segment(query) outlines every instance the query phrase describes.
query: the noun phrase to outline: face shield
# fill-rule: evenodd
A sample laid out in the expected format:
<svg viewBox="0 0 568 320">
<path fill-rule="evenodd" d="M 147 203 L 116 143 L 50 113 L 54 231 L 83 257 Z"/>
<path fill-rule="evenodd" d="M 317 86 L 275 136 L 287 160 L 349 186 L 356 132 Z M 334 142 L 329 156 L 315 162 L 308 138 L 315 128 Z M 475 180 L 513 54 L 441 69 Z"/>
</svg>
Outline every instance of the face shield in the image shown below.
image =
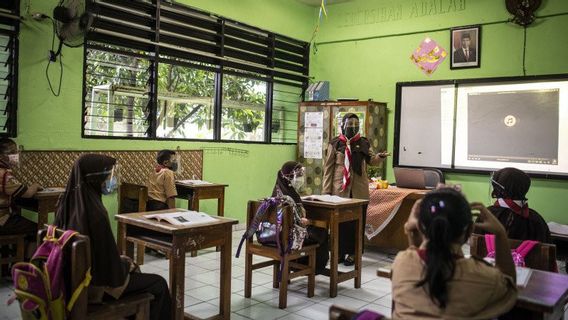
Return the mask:
<svg viewBox="0 0 568 320">
<path fill-rule="evenodd" d="M 305 181 L 305 171 L 304 167 L 299 167 L 292 172 L 291 177 L 291 183 L 293 188 L 298 191 L 304 185 Z"/>
<path fill-rule="evenodd" d="M 101 186 L 101 192 L 106 195 L 114 193 L 117 190 L 120 183 L 120 167 L 117 163 L 109 170 L 87 174 L 86 177 L 102 175 L 107 176 Z"/>
</svg>

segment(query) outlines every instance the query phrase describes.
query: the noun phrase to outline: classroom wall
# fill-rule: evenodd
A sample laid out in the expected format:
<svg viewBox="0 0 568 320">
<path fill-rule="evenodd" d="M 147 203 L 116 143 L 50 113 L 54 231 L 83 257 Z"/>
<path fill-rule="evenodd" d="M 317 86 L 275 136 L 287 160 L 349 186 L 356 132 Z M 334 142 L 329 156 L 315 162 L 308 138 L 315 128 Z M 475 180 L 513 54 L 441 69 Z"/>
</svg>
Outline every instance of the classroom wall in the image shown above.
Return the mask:
<svg viewBox="0 0 568 320">
<path fill-rule="evenodd" d="M 81 138 L 82 105 L 81 95 L 83 79 L 83 48 L 64 48 L 62 53 L 64 70 L 62 90 L 59 98 L 51 95 L 45 75 L 48 50 L 51 46 L 51 25 L 48 20 L 40 22 L 29 19 L 29 14 L 39 12 L 51 15 L 52 10 L 59 0 L 22 0 L 21 14 L 28 17 L 21 26 L 20 39 L 20 55 L 18 133 L 17 143 L 23 145 L 26 150 L 157 150 L 165 148 L 199 149 L 203 147 L 209 148 L 204 154 L 204 180 L 230 184 L 226 191 L 225 208 L 225 215 L 244 221 L 247 200 L 270 195 L 276 176 L 277 170 L 284 162 L 295 158 L 295 145 L 268 145 L 233 143 L 213 143 L 174 141 L 138 141 L 130 140 L 86 139 Z M 176 2 L 183 3 L 255 26 L 302 40 L 310 40 L 314 9 L 294 1 L 282 0 L 184 0 Z M 116 212 L 116 195 L 103 198 L 111 216 Z M 212 213 L 216 213 L 216 200 L 208 200 L 201 206 L 202 210 Z M 58 64 L 53 64 L 50 69 L 52 81 L 58 82 Z M 186 206 L 186 201 L 179 201 L 177 205 Z"/>
<path fill-rule="evenodd" d="M 499 23 L 510 18 L 503 0 L 355 0 L 327 6 L 328 19 L 322 19 L 319 33 L 316 39 L 317 52 L 312 51 L 310 64 L 311 74 L 317 80 L 331 80 L 331 98 L 352 97 L 364 100 L 371 98 L 388 104 L 389 113 L 388 150 L 393 151 L 395 92 L 396 82 L 508 76 L 523 76 L 522 58 L 523 40 L 523 28 L 509 23 Z M 451 53 L 449 28 L 477 24 L 492 24 L 482 26 L 481 37 L 481 67 L 476 69 L 449 70 L 449 58 L 441 64 L 432 76 L 426 76 L 408 58 L 425 37 L 430 37 Z M 568 29 L 568 15 L 559 15 L 538 20 L 527 29 L 526 50 L 526 75 L 534 75 L 568 73 L 568 42 L 565 34 Z M 568 222 L 568 213 L 563 207 L 562 200 L 568 198 L 568 181 L 533 179 L 531 190 L 528 195 L 529 205 L 541 213 L 547 221 Z M 448 182 L 461 184 L 470 201 L 481 201 L 490 204 L 489 175 L 463 174 L 447 174 Z M 568 0 L 545 0 L 537 16 L 542 16 L 568 13 Z M 387 179 L 394 181 L 392 170 L 388 170 Z M 392 159 L 389 157 L 387 168 L 392 168 Z"/>
</svg>

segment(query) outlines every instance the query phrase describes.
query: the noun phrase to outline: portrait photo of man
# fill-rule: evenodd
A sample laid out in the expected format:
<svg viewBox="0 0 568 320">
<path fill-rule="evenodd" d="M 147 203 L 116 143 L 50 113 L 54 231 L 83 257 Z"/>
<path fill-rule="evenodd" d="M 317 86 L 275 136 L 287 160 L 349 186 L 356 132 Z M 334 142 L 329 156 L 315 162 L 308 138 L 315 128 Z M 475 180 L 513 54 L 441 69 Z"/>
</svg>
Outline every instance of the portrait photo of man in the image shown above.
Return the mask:
<svg viewBox="0 0 568 320">
<path fill-rule="evenodd" d="M 479 38 L 480 31 L 479 27 L 469 27 L 467 28 L 455 28 L 451 30 L 452 54 L 451 69 L 458 68 L 472 68 L 479 67 L 479 54 L 480 36 Z"/>
</svg>

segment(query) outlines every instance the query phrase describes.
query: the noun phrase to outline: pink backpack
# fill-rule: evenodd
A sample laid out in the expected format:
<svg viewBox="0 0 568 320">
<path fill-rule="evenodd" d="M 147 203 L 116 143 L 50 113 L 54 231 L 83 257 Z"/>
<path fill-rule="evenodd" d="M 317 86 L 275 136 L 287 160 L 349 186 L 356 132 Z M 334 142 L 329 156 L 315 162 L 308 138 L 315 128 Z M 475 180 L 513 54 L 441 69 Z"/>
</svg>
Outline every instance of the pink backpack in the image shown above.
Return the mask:
<svg viewBox="0 0 568 320">
<path fill-rule="evenodd" d="M 21 262 L 14 265 L 12 269 L 12 278 L 14 282 L 15 296 L 7 303 L 12 303 L 15 299 L 19 300 L 22 314 L 31 314 L 34 318 L 44 320 L 65 319 L 67 312 L 71 310 L 81 291 L 89 285 L 91 278 L 89 269 L 84 279 L 79 287 L 75 289 L 66 306 L 65 297 L 65 285 L 63 277 L 63 248 L 70 239 L 78 233 L 76 231 L 68 230 L 59 238 L 56 237 L 56 227 L 50 224 L 42 244 L 37 249 L 29 262 Z"/>
<path fill-rule="evenodd" d="M 525 267 L 525 258 L 528 254 L 533 248 L 533 247 L 539 243 L 538 241 L 524 240 L 516 249 L 512 249 L 511 252 L 512 256 L 515 266 L 521 267 Z M 487 258 L 495 259 L 495 236 L 491 234 L 485 234 L 485 240 L 487 252 Z"/>
</svg>

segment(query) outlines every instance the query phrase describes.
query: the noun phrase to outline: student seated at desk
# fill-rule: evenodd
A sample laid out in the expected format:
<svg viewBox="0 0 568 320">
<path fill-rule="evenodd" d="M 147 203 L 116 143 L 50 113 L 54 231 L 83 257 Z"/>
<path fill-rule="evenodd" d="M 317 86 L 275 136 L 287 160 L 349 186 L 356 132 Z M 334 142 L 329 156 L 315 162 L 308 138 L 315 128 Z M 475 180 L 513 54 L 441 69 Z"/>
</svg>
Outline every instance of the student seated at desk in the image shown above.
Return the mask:
<svg viewBox="0 0 568 320">
<path fill-rule="evenodd" d="M 175 208 L 175 198 L 177 195 L 174 172 L 177 171 L 178 165 L 177 161 L 175 157 L 176 153 L 171 150 L 161 150 L 156 157 L 157 164 L 153 171 L 149 174 L 147 183 L 148 193 L 147 211 L 162 210 L 164 209 Z"/>
<path fill-rule="evenodd" d="M 150 319 L 171 319 L 171 300 L 166 280 L 158 275 L 133 272 L 135 268 L 131 259 L 120 255 L 112 232 L 108 215 L 102 201 L 102 194 L 109 194 L 117 190 L 117 178 L 115 174 L 116 159 L 107 156 L 94 154 L 87 154 L 82 156 L 75 162 L 64 193 L 58 206 L 54 223 L 58 228 L 75 230 L 84 235 L 89 236 L 91 251 L 91 271 L 92 279 L 88 291 L 89 299 L 91 303 L 99 302 L 103 299 L 116 299 L 129 294 L 146 292 L 151 293 L 154 297 L 150 304 Z"/>
<path fill-rule="evenodd" d="M 299 214 L 303 223 L 307 228 L 308 235 L 304 240 L 305 245 L 317 243 L 319 246 L 316 250 L 316 274 L 321 274 L 325 268 L 329 259 L 329 255 L 328 236 L 327 229 L 310 225 L 310 221 L 305 218 L 306 214 L 298 191 L 304 183 L 304 169 L 301 164 L 294 161 L 289 161 L 284 164 L 278 172 L 276 182 L 273 190 L 272 197 L 285 195 L 292 198 L 301 212 Z"/>
<path fill-rule="evenodd" d="M 392 297 L 394 303 L 392 317 L 398 319 L 492 319 L 507 312 L 516 304 L 517 290 L 515 281 L 516 273 L 509 246 L 506 231 L 498 220 L 482 204 L 474 203 L 470 206 L 462 194 L 452 188 L 443 188 L 429 193 L 421 201 L 417 201 L 404 227 L 409 239 L 409 249 L 398 253 L 392 266 Z M 496 253 L 496 267 L 492 267 L 483 261 L 464 257 L 461 247 L 468 240 L 473 227 L 471 209 L 479 211 L 481 222 L 475 223 L 477 227 L 495 235 Z"/>
<path fill-rule="evenodd" d="M 26 234 L 28 239 L 31 243 L 35 243 L 36 239 L 37 227 L 36 223 L 28 220 L 12 211 L 13 202 L 20 198 L 32 198 L 42 187 L 35 183 L 28 187 L 19 182 L 12 174 L 12 167 L 19 165 L 19 156 L 17 146 L 13 140 L 3 137 L 0 141 L 0 177 L 1 181 L 0 190 L 0 235 Z"/>
<path fill-rule="evenodd" d="M 546 222 L 539 213 L 529 207 L 526 196 L 529 190 L 531 183 L 530 177 L 524 172 L 515 168 L 509 167 L 496 171 L 491 178 L 492 192 L 492 197 L 497 199 L 494 204 L 488 208 L 503 225 L 507 232 L 509 238 L 520 240 L 532 240 L 547 243 L 552 243 L 550 231 Z M 482 230 L 475 230 L 475 233 L 485 234 Z"/>
</svg>

